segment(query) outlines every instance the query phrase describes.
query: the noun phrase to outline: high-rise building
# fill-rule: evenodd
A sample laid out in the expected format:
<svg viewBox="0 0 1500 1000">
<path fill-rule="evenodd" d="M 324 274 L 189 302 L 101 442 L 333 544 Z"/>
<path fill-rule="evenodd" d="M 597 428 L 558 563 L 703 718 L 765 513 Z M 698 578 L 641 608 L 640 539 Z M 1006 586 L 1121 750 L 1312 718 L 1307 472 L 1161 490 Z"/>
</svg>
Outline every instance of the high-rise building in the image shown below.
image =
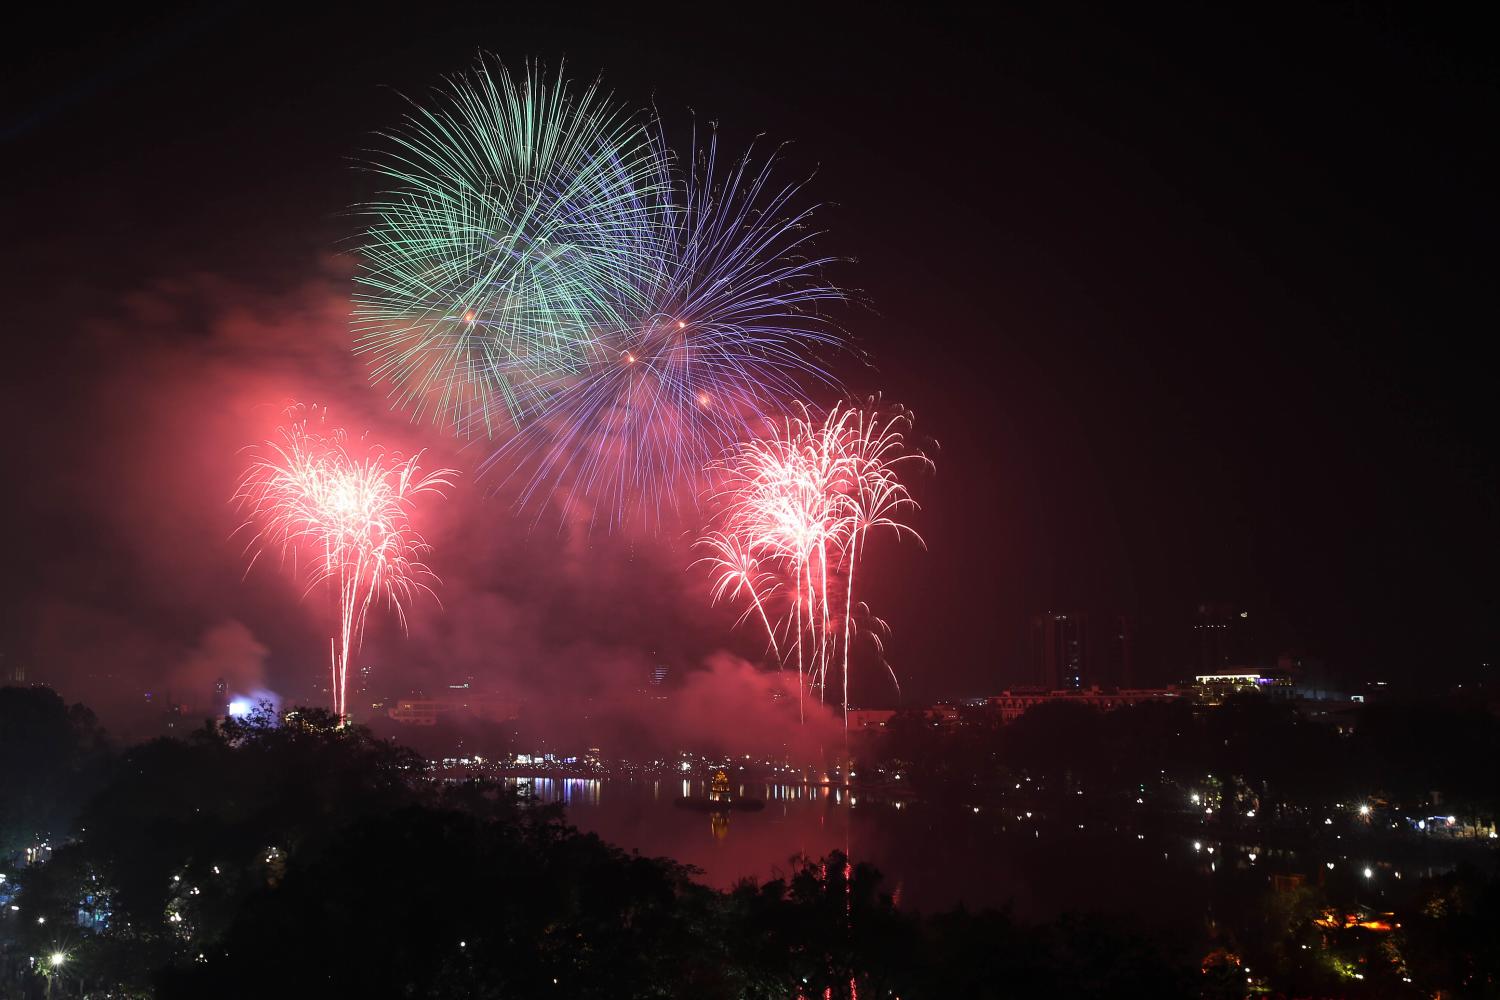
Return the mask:
<svg viewBox="0 0 1500 1000">
<path fill-rule="evenodd" d="M 1086 616 L 1076 613 L 1049 613 L 1033 617 L 1030 632 L 1030 653 L 1033 673 L 1047 689 L 1054 690 L 1081 688 L 1087 670 L 1088 648 L 1086 633 Z"/>
<path fill-rule="evenodd" d="M 664 665 L 658 665 L 652 668 L 650 675 L 650 683 L 654 686 L 659 686 L 663 685 L 669 673 L 669 668 Z"/>
<path fill-rule="evenodd" d="M 1110 622 L 1105 651 L 1105 683 L 1120 689 L 1132 689 L 1140 685 L 1136 674 L 1135 653 L 1135 620 L 1131 616 L 1117 615 Z"/>
<path fill-rule="evenodd" d="M 1230 604 L 1214 602 L 1206 602 L 1198 605 L 1194 619 L 1192 653 L 1197 674 L 1216 674 L 1229 667 L 1252 663 L 1256 659 L 1249 638 L 1249 613 Z"/>
<path fill-rule="evenodd" d="M 228 688 L 225 679 L 221 677 L 215 682 L 213 696 L 210 705 L 215 716 L 225 716 L 229 714 L 229 703 Z"/>
</svg>

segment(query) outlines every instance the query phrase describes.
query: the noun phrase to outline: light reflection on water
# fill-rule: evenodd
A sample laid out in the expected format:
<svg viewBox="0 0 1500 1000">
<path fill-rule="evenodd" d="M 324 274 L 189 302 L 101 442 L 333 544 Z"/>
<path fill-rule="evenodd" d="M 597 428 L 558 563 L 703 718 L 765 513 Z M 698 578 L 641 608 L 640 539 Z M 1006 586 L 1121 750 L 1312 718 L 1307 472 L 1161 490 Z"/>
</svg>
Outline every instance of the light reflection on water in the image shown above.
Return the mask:
<svg viewBox="0 0 1500 1000">
<path fill-rule="evenodd" d="M 1012 905 L 1022 919 L 1046 919 L 1068 910 L 1116 912 L 1164 922 L 1196 922 L 1206 912 L 1213 880 L 1227 869 L 1268 879 L 1274 874 L 1313 872 L 1326 858 L 1303 858 L 1297 851 L 1165 829 L 1151 821 L 1136 824 L 1129 815 L 1091 817 L 1085 826 L 1024 807 L 990 809 L 883 797 L 824 785 L 740 783 L 734 797 L 763 802 L 759 811 L 679 808 L 678 797 L 707 798 L 710 788 L 705 780 L 506 778 L 541 803 L 562 803 L 570 823 L 630 851 L 676 859 L 700 870 L 699 880 L 724 889 L 746 876 L 764 880 L 790 873 L 793 855 L 818 857 L 838 849 L 883 871 L 885 891 L 896 895 L 902 906 L 935 911 L 963 903 L 972 907 Z M 1398 869 L 1377 857 L 1340 859 L 1341 864 L 1373 865 L 1382 879 L 1395 878 Z M 1409 879 L 1444 869 L 1412 865 L 1405 875 Z"/>
<path fill-rule="evenodd" d="M 1139 842 L 1133 832 L 1114 836 L 1056 835 L 1036 823 L 1004 824 L 999 812 L 976 814 L 969 809 L 861 796 L 842 788 L 796 784 L 739 784 L 735 797 L 763 801 L 760 811 L 715 812 L 677 807 L 680 796 L 707 797 L 708 783 L 700 780 L 558 779 L 524 778 L 507 781 L 529 789 L 536 802 L 564 804 L 569 822 L 621 847 L 644 855 L 669 857 L 700 869 L 700 880 L 723 889 L 748 876 L 763 880 L 789 874 L 793 855 L 817 857 L 836 849 L 878 867 L 885 875 L 884 891 L 898 894 L 903 906 L 934 910 L 956 905 L 999 906 L 1011 901 L 1018 915 L 1045 918 L 1067 909 L 1138 909 L 1143 899 L 1201 910 L 1203 888 L 1185 844 L 1172 844 L 1181 858 L 1162 861 L 1161 843 Z"/>
<path fill-rule="evenodd" d="M 599 779 L 567 778 L 556 779 L 550 776 L 504 778 L 503 782 L 507 787 L 519 789 L 530 796 L 533 800 L 544 804 L 561 803 L 566 806 L 597 806 L 600 802 L 603 782 Z"/>
</svg>

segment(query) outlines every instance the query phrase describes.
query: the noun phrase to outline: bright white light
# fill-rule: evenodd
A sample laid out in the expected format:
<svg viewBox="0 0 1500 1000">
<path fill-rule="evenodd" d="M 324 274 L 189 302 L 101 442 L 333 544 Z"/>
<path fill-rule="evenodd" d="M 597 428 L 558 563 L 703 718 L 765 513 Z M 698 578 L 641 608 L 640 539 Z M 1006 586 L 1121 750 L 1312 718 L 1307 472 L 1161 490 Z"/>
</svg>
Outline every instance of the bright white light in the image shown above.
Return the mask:
<svg viewBox="0 0 1500 1000">
<path fill-rule="evenodd" d="M 1247 855 L 1249 861 L 1253 862 L 1257 860 L 1258 855 L 1252 852 Z"/>
<path fill-rule="evenodd" d="M 61 952 L 55 952 L 51 954 L 49 959 L 50 963 L 54 968 L 63 965 L 66 960 L 66 955 Z"/>
<path fill-rule="evenodd" d="M 1371 811 L 1369 804 L 1362 804 L 1359 808 L 1359 813 L 1363 816 L 1368 816 Z"/>
<path fill-rule="evenodd" d="M 1248 810 L 1246 814 L 1247 818 L 1254 818 L 1256 814 L 1255 810 L 1251 809 L 1252 810 Z"/>
<path fill-rule="evenodd" d="M 1325 818 L 1325 825 L 1332 825 L 1332 821 L 1333 822 L 1331 818 Z"/>
<path fill-rule="evenodd" d="M 1373 870 L 1367 866 L 1363 871 L 1364 877 L 1368 879 L 1373 877 Z"/>
<path fill-rule="evenodd" d="M 237 718 L 245 718 L 251 713 L 253 705 L 246 699 L 240 698 L 231 701 L 228 706 L 228 713 L 230 717 Z"/>
</svg>

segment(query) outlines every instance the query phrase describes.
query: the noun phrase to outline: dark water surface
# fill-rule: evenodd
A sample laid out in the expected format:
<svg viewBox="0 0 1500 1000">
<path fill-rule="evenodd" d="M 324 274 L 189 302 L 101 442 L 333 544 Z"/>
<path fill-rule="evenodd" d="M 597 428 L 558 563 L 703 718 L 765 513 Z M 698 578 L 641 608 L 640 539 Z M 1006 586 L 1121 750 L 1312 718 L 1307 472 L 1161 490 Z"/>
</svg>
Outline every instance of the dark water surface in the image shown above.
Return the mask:
<svg viewBox="0 0 1500 1000">
<path fill-rule="evenodd" d="M 793 855 L 817 857 L 837 849 L 880 870 L 899 907 L 932 912 L 963 904 L 971 908 L 1011 906 L 1021 919 L 1047 919 L 1065 911 L 1104 911 L 1170 922 L 1200 919 L 1208 902 L 1209 874 L 1222 863 L 1245 865 L 1245 848 L 1220 847 L 1217 856 L 1205 844 L 1180 836 L 1146 833 L 1124 824 L 1095 824 L 1096 830 L 1078 829 L 1078 824 L 951 804 L 888 801 L 828 787 L 760 784 L 739 786 L 735 794 L 766 801 L 763 811 L 715 815 L 674 805 L 678 796 L 707 794 L 702 781 L 536 778 L 515 780 L 530 786 L 537 801 L 564 803 L 570 823 L 630 851 L 669 857 L 702 870 L 700 881 L 723 889 L 748 876 L 763 881 L 789 872 Z M 1222 851 L 1239 854 L 1233 862 Z"/>
</svg>

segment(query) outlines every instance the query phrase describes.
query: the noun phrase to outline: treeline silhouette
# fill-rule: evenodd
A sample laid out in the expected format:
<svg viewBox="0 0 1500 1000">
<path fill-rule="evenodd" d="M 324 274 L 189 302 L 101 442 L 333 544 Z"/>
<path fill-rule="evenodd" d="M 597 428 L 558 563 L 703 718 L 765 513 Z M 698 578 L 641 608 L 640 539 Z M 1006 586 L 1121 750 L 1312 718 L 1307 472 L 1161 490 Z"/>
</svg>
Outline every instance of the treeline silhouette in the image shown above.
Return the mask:
<svg viewBox="0 0 1500 1000">
<path fill-rule="evenodd" d="M 723 998 L 1245 996 L 1249 964 L 1269 989 L 1291 996 L 1495 995 L 1500 979 L 1500 893 L 1494 878 L 1468 868 L 1414 884 L 1399 933 L 1320 928 L 1315 921 L 1354 906 L 1356 896 L 1332 880 L 1272 891 L 1265 875 L 1221 865 L 1206 933 L 1186 941 L 1096 914 L 1026 924 L 999 910 L 919 914 L 896 908 L 878 872 L 839 853 L 796 861 L 787 877 L 719 892 L 694 882 L 693 871 L 669 859 L 635 856 L 570 827 L 560 809 L 525 803 L 498 783 L 434 781 L 416 753 L 306 708 L 279 719 L 268 712 L 119 750 L 111 747 L 90 712 L 42 688 L 0 690 L 0 888 L 0 996 L 73 997 L 670 997 Z M 1068 706 L 1038 708 L 1007 727 L 981 711 L 953 729 L 916 714 L 900 717 L 864 752 L 872 761 L 967 796 L 1024 771 L 1076 802 L 1127 796 L 1177 775 L 1223 774 L 1225 786 L 1297 803 L 1370 790 L 1493 804 L 1494 775 L 1453 751 L 1494 755 L 1495 721 L 1475 712 L 1369 707 L 1352 736 L 1300 720 L 1279 706 L 1241 701 L 1203 714 L 1179 705 L 1145 705 L 1100 716 Z M 23 852 L 45 841 L 51 857 L 24 866 Z M 1074 786 L 1103 790 L 1085 799 Z"/>
<path fill-rule="evenodd" d="M 302 709 L 284 721 L 265 714 L 109 753 L 90 714 L 42 689 L 7 689 L 0 697 L 0 743 L 32 748 L 4 759 L 8 850 L 37 835 L 51 842 L 50 861 L 6 871 L 20 886 L 17 912 L 0 920 L 4 941 L 3 995 L 148 997 L 711 998 L 1192 995 L 1196 969 L 1118 921 L 1075 917 L 1043 925 L 1021 925 L 1002 912 L 953 912 L 928 918 L 896 909 L 877 872 L 838 853 L 797 862 L 788 878 L 718 892 L 692 881 L 692 871 L 670 860 L 633 855 L 568 826 L 558 808 L 527 805 L 496 784 L 432 782 L 417 756 L 356 726 L 339 729 L 325 711 Z M 45 959 L 56 952 L 66 959 L 53 970 Z"/>
</svg>

